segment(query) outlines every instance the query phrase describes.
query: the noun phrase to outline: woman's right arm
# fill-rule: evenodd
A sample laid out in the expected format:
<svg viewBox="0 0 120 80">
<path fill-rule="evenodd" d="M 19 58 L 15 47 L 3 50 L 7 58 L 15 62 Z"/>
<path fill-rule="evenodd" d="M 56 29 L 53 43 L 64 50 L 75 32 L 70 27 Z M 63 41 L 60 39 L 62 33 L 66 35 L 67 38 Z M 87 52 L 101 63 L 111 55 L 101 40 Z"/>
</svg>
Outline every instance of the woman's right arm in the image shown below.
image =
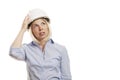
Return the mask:
<svg viewBox="0 0 120 80">
<path fill-rule="evenodd" d="M 25 50 L 23 46 L 22 47 L 22 42 L 24 34 L 27 29 L 28 23 L 28 18 L 29 20 L 28 16 L 26 16 L 23 22 L 21 29 L 18 34 L 17 36 L 10 47 L 10 50 L 9 55 L 19 60 L 25 60 Z"/>
<path fill-rule="evenodd" d="M 23 22 L 21 29 L 18 34 L 14 41 L 13 42 L 11 46 L 11 47 L 16 48 L 17 48 L 21 47 L 24 34 L 27 29 L 29 17 L 27 16 L 26 16 Z"/>
</svg>

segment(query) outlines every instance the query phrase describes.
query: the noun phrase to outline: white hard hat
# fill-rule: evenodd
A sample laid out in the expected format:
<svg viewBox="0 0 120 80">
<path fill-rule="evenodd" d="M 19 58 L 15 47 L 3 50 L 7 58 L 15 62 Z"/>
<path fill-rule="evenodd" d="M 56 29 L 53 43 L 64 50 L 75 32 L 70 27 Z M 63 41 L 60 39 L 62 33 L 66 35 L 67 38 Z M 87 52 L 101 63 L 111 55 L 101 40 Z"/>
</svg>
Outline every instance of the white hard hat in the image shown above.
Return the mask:
<svg viewBox="0 0 120 80">
<path fill-rule="evenodd" d="M 36 19 L 41 18 L 45 18 L 49 23 L 50 21 L 50 20 L 47 14 L 45 14 L 47 13 L 42 10 L 37 8 L 35 9 L 30 10 L 28 14 L 29 18 L 29 20 L 28 24 L 29 24 Z M 28 25 L 28 27 L 29 27 L 29 26 Z"/>
</svg>

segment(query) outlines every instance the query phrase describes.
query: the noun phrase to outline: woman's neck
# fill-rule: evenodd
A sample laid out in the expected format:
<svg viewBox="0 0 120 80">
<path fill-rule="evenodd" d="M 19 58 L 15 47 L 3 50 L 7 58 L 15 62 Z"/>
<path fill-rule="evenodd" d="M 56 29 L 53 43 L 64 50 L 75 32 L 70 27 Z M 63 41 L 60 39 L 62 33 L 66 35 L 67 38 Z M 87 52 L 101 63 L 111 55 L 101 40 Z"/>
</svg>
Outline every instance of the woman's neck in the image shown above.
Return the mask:
<svg viewBox="0 0 120 80">
<path fill-rule="evenodd" d="M 47 40 L 41 40 L 39 44 L 41 49 L 42 49 L 43 52 L 44 50 L 44 48 L 47 42 Z"/>
</svg>

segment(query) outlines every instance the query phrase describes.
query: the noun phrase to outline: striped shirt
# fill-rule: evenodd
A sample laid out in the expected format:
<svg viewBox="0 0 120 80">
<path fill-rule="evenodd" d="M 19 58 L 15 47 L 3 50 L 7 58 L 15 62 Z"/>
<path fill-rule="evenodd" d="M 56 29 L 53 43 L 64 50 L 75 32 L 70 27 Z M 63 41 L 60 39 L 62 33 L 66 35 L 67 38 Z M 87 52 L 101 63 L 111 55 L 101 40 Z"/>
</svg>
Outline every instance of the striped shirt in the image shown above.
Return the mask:
<svg viewBox="0 0 120 80">
<path fill-rule="evenodd" d="M 32 43 L 27 44 L 23 44 L 22 47 L 18 48 L 14 48 L 10 47 L 10 53 L 9 51 L 10 56 L 11 56 L 19 60 L 21 60 L 25 61 L 27 65 L 28 79 L 29 80 L 73 80 L 71 79 L 70 64 L 69 59 L 67 51 L 65 47 L 60 45 L 56 43 L 51 39 L 49 40 L 48 41 L 45 46 L 44 51 L 42 51 L 42 50 L 39 46 L 39 44 L 34 41 L 30 42 Z"/>
</svg>

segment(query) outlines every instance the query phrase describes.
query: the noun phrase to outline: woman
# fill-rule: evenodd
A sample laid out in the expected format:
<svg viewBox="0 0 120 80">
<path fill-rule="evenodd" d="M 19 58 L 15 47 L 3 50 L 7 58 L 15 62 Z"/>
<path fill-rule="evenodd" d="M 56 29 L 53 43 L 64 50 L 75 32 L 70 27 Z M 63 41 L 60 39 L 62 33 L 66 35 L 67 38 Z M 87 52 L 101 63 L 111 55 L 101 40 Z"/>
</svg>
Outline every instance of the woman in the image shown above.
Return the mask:
<svg viewBox="0 0 120 80">
<path fill-rule="evenodd" d="M 51 32 L 49 24 L 50 24 L 50 20 L 48 16 L 47 16 L 45 12 L 39 9 L 34 9 L 30 11 L 29 11 L 28 15 L 25 18 L 23 22 L 22 27 L 19 33 L 16 38 L 13 42 L 10 48 L 10 56 L 11 56 L 19 60 L 21 60 L 25 61 L 27 65 L 28 79 L 29 80 L 73 80 L 71 79 L 71 75 L 70 68 L 69 59 L 66 48 L 65 47 L 60 45 L 56 43 L 50 38 Z M 22 44 L 23 36 L 25 32 L 28 29 L 32 35 L 33 41 L 28 44 Z"/>
</svg>

